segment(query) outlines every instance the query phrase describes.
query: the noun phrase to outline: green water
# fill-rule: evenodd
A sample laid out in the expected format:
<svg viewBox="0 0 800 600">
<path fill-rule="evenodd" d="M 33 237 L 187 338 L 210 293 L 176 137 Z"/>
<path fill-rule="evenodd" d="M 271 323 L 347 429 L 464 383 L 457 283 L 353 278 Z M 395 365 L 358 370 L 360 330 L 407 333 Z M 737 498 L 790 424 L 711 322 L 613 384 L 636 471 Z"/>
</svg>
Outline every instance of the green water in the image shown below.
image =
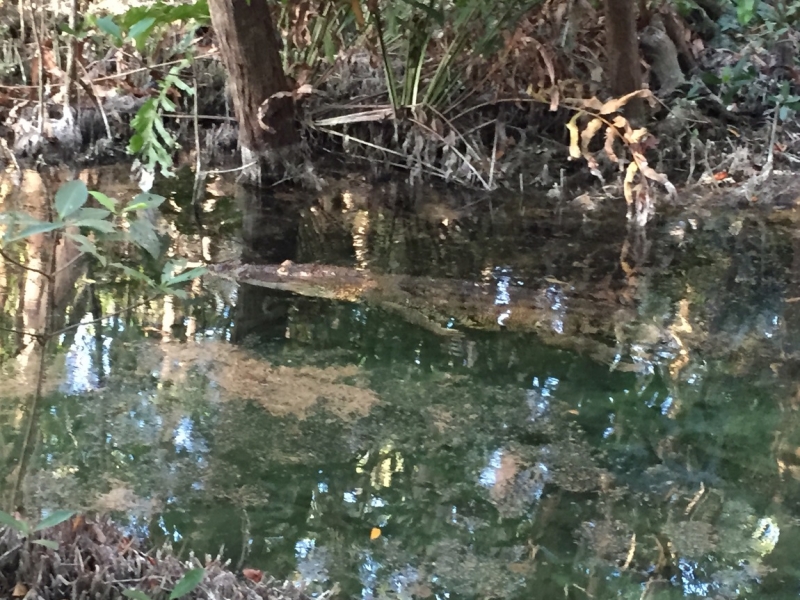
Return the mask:
<svg viewBox="0 0 800 600">
<path fill-rule="evenodd" d="M 75 508 L 110 512 L 130 529 L 183 553 L 223 553 L 236 569 L 257 568 L 320 591 L 336 585 L 342 598 L 790 598 L 800 594 L 797 517 L 800 513 L 799 309 L 800 251 L 791 226 L 769 223 L 764 215 L 701 212 L 663 217 L 643 237 L 627 233 L 620 207 L 608 206 L 586 219 L 572 208 L 538 198 L 459 197 L 434 191 L 359 190 L 359 194 L 299 194 L 293 208 L 285 198 L 219 197 L 201 217 L 213 253 L 224 258 L 240 251 L 245 260 L 314 262 L 363 267 L 375 272 L 478 282 L 500 314 L 515 310 L 514 289 L 539 288 L 546 311 L 535 332 L 445 318 L 446 335 L 378 304 L 318 299 L 206 277 L 191 300 L 159 301 L 65 333 L 47 359 L 45 393 L 30 427 L 31 380 L 24 378 L 13 336 L 4 333 L 2 371 L 8 383 L 0 391 L 0 480 L 18 492 L 26 509 Z M 199 246 L 200 231 L 181 181 L 164 213 L 191 254 Z M 106 314 L 135 303 L 143 291 L 132 282 L 99 277 L 90 294 Z M 79 282 L 67 310 L 67 322 L 91 321 L 94 314 Z M 7 309 L 0 324 L 13 324 L 14 315 Z"/>
</svg>

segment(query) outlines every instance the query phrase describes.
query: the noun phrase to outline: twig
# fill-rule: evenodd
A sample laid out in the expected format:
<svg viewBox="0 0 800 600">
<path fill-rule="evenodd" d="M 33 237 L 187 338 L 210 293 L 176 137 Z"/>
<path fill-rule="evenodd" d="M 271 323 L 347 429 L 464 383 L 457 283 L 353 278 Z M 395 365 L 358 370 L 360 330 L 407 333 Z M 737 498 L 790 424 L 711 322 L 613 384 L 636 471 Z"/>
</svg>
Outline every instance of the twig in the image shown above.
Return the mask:
<svg viewBox="0 0 800 600">
<path fill-rule="evenodd" d="M 169 66 L 183 62 L 184 59 L 178 59 L 154 65 L 143 67 L 110 75 L 99 77 L 91 80 L 87 83 L 93 84 L 99 82 L 127 77 L 129 75 L 141 72 L 148 71 L 162 67 Z M 0 84 L 0 89 L 35 89 L 39 86 L 25 85 L 4 85 Z M 212 57 L 216 55 L 215 51 L 207 54 L 194 57 L 193 60 L 198 60 Z M 57 87 L 66 85 L 62 83 L 52 83 L 53 87 Z"/>
<path fill-rule="evenodd" d="M 234 122 L 237 120 L 235 118 L 226 116 L 204 115 L 200 115 L 180 113 L 168 113 L 163 115 L 163 118 L 188 119 L 193 119 L 212 120 L 230 122 Z"/>
<path fill-rule="evenodd" d="M 73 82 L 77 75 L 76 66 L 76 37 L 72 34 L 69 39 L 65 76 L 65 91 L 63 100 L 65 113 L 71 110 L 71 95 L 73 86 Z M 78 0 L 71 0 L 68 20 L 68 24 L 71 30 L 75 32 L 77 18 L 78 4 Z"/>
<path fill-rule="evenodd" d="M 490 189 L 487 183 L 471 162 L 467 158 L 467 157 L 456 148 L 450 144 L 450 149 L 458 156 L 462 159 L 463 163 L 473 172 L 485 189 Z M 412 122 L 436 136 L 444 143 L 446 143 L 444 138 L 434 130 L 423 123 L 414 119 L 411 119 Z"/>
<path fill-rule="evenodd" d="M 43 336 L 34 332 L 30 332 L 22 330 L 0 326 L 0 331 L 3 331 L 23 336 L 28 336 L 38 340 Z"/>
<path fill-rule="evenodd" d="M 43 45 L 40 32 L 36 22 L 36 14 L 30 2 L 31 18 L 31 27 L 37 49 L 39 59 L 38 64 L 38 85 L 35 86 L 38 92 L 39 110 L 39 134 L 44 135 L 45 112 L 44 95 L 44 58 Z"/>
<path fill-rule="evenodd" d="M 402 153 L 367 141 L 341 132 L 326 128 L 320 128 L 319 130 L 330 135 L 337 136 L 347 140 L 355 142 L 371 148 L 397 156 L 406 160 L 408 156 Z M 422 165 L 427 168 L 431 174 L 438 176 L 446 180 L 447 176 L 442 170 L 430 165 Z M 393 163 L 394 165 L 408 170 L 408 165 L 404 164 Z M 358 157 L 375 162 L 374 159 L 370 159 L 365 157 Z"/>
<path fill-rule="evenodd" d="M 496 120 L 495 127 L 495 132 L 490 165 L 490 169 L 488 185 L 488 189 L 490 190 L 494 189 L 494 178 L 495 166 L 497 153 L 497 149 L 499 134 L 499 121 Z"/>
<path fill-rule="evenodd" d="M 24 270 L 36 273 L 45 277 L 46 279 L 50 280 L 50 275 L 44 271 L 31 267 L 29 267 L 20 263 L 11 257 L 0 248 L 0 256 L 5 260 L 15 266 Z"/>
<path fill-rule="evenodd" d="M 634 557 L 636 546 L 636 536 L 635 531 L 632 535 L 630 542 L 629 550 L 627 555 L 626 560 L 622 567 L 622 570 L 626 570 L 629 568 L 632 561 Z"/>
<path fill-rule="evenodd" d="M 700 488 L 693 498 L 690 502 L 685 510 L 685 514 L 688 516 L 704 494 L 705 492 L 705 487 L 703 482 L 700 483 Z"/>
<path fill-rule="evenodd" d="M 57 269 L 55 271 L 53 275 L 54 277 L 71 266 L 79 260 L 84 257 L 84 253 L 80 253 L 71 259 L 66 263 Z"/>
<path fill-rule="evenodd" d="M 215 175 L 231 173 L 235 172 L 242 171 L 258 163 L 258 160 L 255 160 L 242 166 L 228 169 L 205 171 L 203 175 Z"/>
<path fill-rule="evenodd" d="M 110 318 L 117 316 L 140 307 L 149 303 L 158 298 L 161 294 L 152 296 L 138 303 L 126 307 L 117 311 L 103 315 L 99 318 L 88 321 L 82 321 L 65 327 L 52 333 L 49 337 L 56 337 L 71 330 L 76 329 L 82 326 L 99 323 Z"/>
<path fill-rule="evenodd" d="M 202 168 L 201 143 L 200 140 L 198 114 L 199 113 L 198 104 L 199 87 L 196 72 L 196 65 L 192 63 L 194 95 L 193 93 L 193 122 L 195 149 L 196 154 L 195 169 L 195 178 L 192 196 L 192 205 L 195 206 L 199 200 L 201 188 L 205 178 Z"/>
</svg>

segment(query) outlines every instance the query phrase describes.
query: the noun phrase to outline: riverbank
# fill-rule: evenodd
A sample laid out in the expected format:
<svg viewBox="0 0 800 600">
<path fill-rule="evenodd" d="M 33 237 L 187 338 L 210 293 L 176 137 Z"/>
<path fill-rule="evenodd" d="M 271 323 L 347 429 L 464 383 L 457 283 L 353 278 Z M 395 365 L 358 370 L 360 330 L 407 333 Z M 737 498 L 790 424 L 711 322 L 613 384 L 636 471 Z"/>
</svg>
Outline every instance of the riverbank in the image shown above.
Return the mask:
<svg viewBox="0 0 800 600">
<path fill-rule="evenodd" d="M 11 528 L 0 528 L 0 598 L 35 598 L 39 600 L 57 600 L 65 598 L 90 598 L 102 600 L 126 597 L 138 600 L 170 598 L 224 599 L 308 600 L 308 596 L 298 587 L 289 582 L 281 582 L 252 569 L 246 570 L 247 576 L 230 570 L 230 560 L 207 557 L 202 561 L 192 556 L 184 561 L 175 556 L 170 547 L 150 548 L 134 535 L 124 531 L 108 519 L 77 516 L 59 525 L 25 539 Z M 329 598 L 332 594 L 326 593 L 316 598 Z"/>
</svg>

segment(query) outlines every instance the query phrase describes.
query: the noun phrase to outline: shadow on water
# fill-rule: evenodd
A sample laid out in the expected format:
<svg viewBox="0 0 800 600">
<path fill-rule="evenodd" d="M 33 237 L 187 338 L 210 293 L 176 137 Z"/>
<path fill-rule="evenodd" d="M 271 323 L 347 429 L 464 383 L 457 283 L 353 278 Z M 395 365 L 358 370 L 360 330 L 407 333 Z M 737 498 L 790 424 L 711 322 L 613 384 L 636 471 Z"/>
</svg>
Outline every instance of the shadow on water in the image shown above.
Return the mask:
<svg viewBox="0 0 800 600">
<path fill-rule="evenodd" d="M 413 299 L 399 308 L 391 295 L 327 294 L 312 286 L 295 293 L 208 276 L 194 286 L 192 299 L 165 298 L 136 307 L 144 292 L 137 282 L 78 272 L 58 304 L 56 329 L 70 326 L 45 355 L 41 399 L 31 418 L 30 342 L 1 331 L 3 385 L 0 395 L 0 465 L 4 502 L 30 509 L 64 507 L 111 512 L 135 531 L 183 552 L 214 553 L 222 546 L 235 568 L 252 567 L 323 590 L 337 583 L 341 597 L 546 598 L 796 597 L 800 580 L 795 558 L 800 510 L 800 415 L 798 408 L 800 247 L 792 227 L 759 213 L 689 212 L 662 218 L 645 236 L 626 232 L 622 211 L 608 205 L 586 219 L 578 210 L 542 199 L 461 196 L 435 189 L 404 190 L 401 186 L 370 187 L 353 177 L 316 194 L 255 196 L 215 181 L 196 216 L 192 208 L 190 174 L 167 187 L 163 232 L 176 254 L 223 260 L 240 254 L 244 262 L 325 263 L 375 274 Z M 0 273 L 1 327 L 11 330 L 31 315 L 31 281 L 5 262 Z M 96 324 L 97 314 L 115 314 Z"/>
</svg>

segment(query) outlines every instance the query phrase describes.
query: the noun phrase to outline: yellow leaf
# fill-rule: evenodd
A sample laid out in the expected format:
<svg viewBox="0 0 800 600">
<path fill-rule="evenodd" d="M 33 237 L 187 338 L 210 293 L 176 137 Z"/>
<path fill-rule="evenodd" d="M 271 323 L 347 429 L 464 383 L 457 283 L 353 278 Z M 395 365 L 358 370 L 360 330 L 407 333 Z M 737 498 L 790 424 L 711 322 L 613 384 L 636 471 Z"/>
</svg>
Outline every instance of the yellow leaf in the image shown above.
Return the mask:
<svg viewBox="0 0 800 600">
<path fill-rule="evenodd" d="M 632 187 L 638 167 L 635 161 L 633 161 L 627 166 L 623 187 L 624 194 L 626 201 L 629 206 L 633 205 L 634 200 L 633 196 Z"/>
<path fill-rule="evenodd" d="M 636 91 L 615 99 L 610 100 L 603 104 L 600 110 L 600 115 L 605 115 L 619 111 L 623 107 L 631 100 L 635 98 L 643 98 L 648 100 L 652 105 L 654 101 L 654 97 L 651 91 L 647 89 L 641 89 Z"/>
<path fill-rule="evenodd" d="M 617 134 L 615 128 L 607 127 L 605 135 L 605 139 L 604 150 L 608 158 L 614 163 L 619 164 L 619 159 L 614 150 L 614 141 Z"/>
<path fill-rule="evenodd" d="M 381 529 L 376 527 L 375 527 L 371 529 L 370 536 L 370 540 L 374 540 L 380 537 L 381 535 Z"/>
<path fill-rule="evenodd" d="M 581 112 L 577 112 L 568 123 L 566 126 L 570 133 L 570 142 L 569 149 L 570 159 L 578 159 L 582 156 L 579 144 L 580 135 L 577 121 L 581 114 Z"/>
<path fill-rule="evenodd" d="M 596 134 L 602 127 L 604 123 L 601 119 L 596 118 L 588 123 L 581 135 L 581 151 L 583 156 L 591 168 L 597 168 L 597 164 L 589 149 L 589 145 Z"/>
</svg>

